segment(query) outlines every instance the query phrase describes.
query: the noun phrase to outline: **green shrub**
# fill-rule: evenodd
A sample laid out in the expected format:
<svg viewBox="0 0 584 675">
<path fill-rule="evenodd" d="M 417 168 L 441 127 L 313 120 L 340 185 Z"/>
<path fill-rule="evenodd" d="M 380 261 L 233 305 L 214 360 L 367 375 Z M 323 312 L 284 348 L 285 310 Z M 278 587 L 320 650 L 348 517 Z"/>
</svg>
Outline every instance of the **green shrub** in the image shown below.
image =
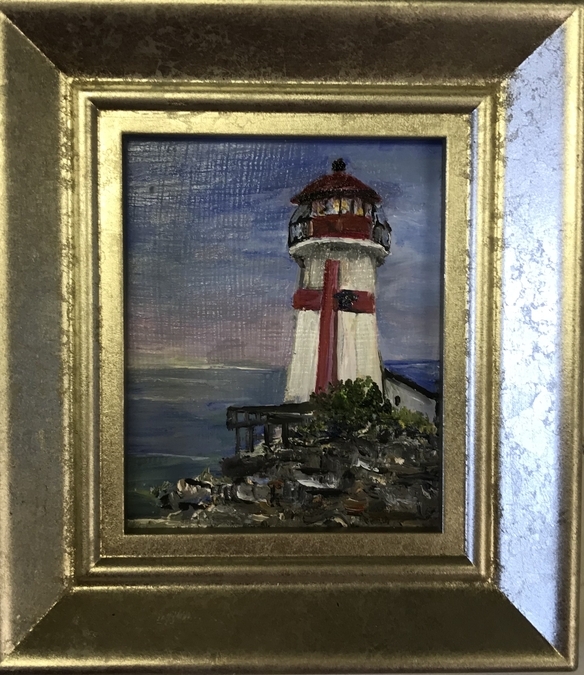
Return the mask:
<svg viewBox="0 0 584 675">
<path fill-rule="evenodd" d="M 385 441 L 403 434 L 410 436 L 428 436 L 436 434 L 436 427 L 421 413 L 404 408 L 394 408 L 389 400 L 385 399 L 376 383 L 370 377 L 343 381 L 330 386 L 327 391 L 311 395 L 311 402 L 313 409 L 313 417 L 310 423 L 304 427 L 298 429 L 299 436 L 306 442 L 321 439 L 336 439 L 353 440 L 360 438 Z"/>
<path fill-rule="evenodd" d="M 392 419 L 402 431 L 409 435 L 420 435 L 424 436 L 435 435 L 437 432 L 436 426 L 431 422 L 425 414 L 403 407 L 399 408 L 395 408 L 391 413 Z"/>
</svg>

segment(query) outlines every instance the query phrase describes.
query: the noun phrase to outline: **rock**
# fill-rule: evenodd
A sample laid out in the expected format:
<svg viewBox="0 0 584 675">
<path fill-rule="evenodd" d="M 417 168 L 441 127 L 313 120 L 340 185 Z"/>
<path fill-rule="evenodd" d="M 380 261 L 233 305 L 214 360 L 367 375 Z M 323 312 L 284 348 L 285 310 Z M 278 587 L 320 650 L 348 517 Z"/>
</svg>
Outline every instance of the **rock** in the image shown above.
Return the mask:
<svg viewBox="0 0 584 675">
<path fill-rule="evenodd" d="M 253 514 L 252 513 L 251 518 L 254 523 L 263 523 L 269 520 L 271 518 L 267 515 L 263 514 Z"/>
<path fill-rule="evenodd" d="M 368 505 L 368 501 L 365 495 L 362 496 L 365 498 L 359 499 L 352 497 L 345 499 L 343 503 L 348 514 L 353 515 L 361 515 L 366 509 Z"/>
<path fill-rule="evenodd" d="M 380 488 L 380 496 L 385 503 L 388 510 L 401 516 L 405 514 L 414 515 L 418 514 L 418 502 L 415 495 L 404 486 L 393 486 Z"/>
<path fill-rule="evenodd" d="M 340 478 L 333 473 L 321 474 L 310 476 L 306 476 L 300 471 L 296 471 L 294 477 L 299 484 L 305 487 L 318 490 L 331 490 L 335 491 L 339 489 Z"/>
<path fill-rule="evenodd" d="M 340 516 L 336 516 L 331 519 L 331 523 L 335 523 L 340 525 L 343 527 L 347 527 L 349 526 L 347 522 Z"/>
<path fill-rule="evenodd" d="M 181 510 L 177 510 L 170 513 L 167 517 L 170 520 L 179 520 L 183 518 L 185 513 Z"/>
<path fill-rule="evenodd" d="M 264 500 L 259 500 L 258 504 L 262 512 L 263 513 L 267 515 L 278 515 L 278 509 L 275 507 L 271 506 L 268 502 Z"/>
<path fill-rule="evenodd" d="M 259 485 L 253 482 L 248 477 L 248 481 L 240 483 L 236 487 L 235 495 L 237 499 L 243 502 L 256 503 L 260 501 L 265 501 L 269 499 L 271 495 L 271 491 L 270 486 L 266 484 L 262 485 Z"/>
<path fill-rule="evenodd" d="M 196 505 L 204 503 L 211 503 L 211 488 L 196 484 L 189 483 L 187 479 L 182 479 L 177 482 L 177 492 L 181 501 L 179 502 Z"/>
<path fill-rule="evenodd" d="M 320 468 L 322 473 L 333 473 L 340 476 L 343 472 L 343 466 L 341 458 L 335 455 L 329 450 L 323 453 L 320 459 Z"/>
<path fill-rule="evenodd" d="M 245 502 L 255 502 L 255 497 L 253 493 L 253 485 L 246 483 L 241 483 L 236 486 L 235 497 L 239 500 Z"/>
<path fill-rule="evenodd" d="M 200 527 L 241 527 L 246 525 L 246 514 L 239 512 L 230 505 L 218 505 L 213 508 L 209 507 L 208 509 L 204 510 L 195 511 L 192 516 L 192 522 Z"/>
<path fill-rule="evenodd" d="M 365 470 L 374 472 L 379 473 L 379 469 L 364 461 L 360 458 L 357 458 L 355 464 L 353 465 L 359 468 L 364 468 Z"/>
</svg>

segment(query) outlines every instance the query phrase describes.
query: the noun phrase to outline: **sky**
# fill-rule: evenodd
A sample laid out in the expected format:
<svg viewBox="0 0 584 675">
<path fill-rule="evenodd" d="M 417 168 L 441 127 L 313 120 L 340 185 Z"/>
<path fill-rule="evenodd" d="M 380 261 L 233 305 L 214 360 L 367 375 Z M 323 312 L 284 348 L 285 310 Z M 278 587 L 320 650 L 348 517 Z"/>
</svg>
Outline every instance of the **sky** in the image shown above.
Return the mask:
<svg viewBox="0 0 584 675">
<path fill-rule="evenodd" d="M 287 250 L 288 222 L 295 208 L 289 200 L 311 181 L 330 171 L 333 159 L 343 157 L 348 171 L 378 192 L 392 229 L 392 253 L 378 269 L 376 299 L 380 349 L 383 360 L 419 360 L 440 358 L 443 204 L 443 145 L 440 139 L 335 139 L 193 136 L 126 136 L 124 144 L 126 293 L 126 340 L 129 365 L 196 365 L 213 364 L 264 368 L 287 366 L 291 356 L 294 322 L 292 299 L 300 271 Z"/>
</svg>

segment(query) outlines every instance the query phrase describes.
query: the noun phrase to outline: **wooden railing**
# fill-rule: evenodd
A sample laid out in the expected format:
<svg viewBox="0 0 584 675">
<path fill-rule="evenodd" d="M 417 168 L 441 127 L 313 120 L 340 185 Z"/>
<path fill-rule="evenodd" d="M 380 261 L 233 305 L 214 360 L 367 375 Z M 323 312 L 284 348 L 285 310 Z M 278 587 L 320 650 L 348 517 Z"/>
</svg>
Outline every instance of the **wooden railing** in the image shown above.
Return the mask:
<svg viewBox="0 0 584 675">
<path fill-rule="evenodd" d="M 271 447 L 276 436 L 278 428 L 281 428 L 281 438 L 283 447 L 289 447 L 290 430 L 309 421 L 313 413 L 310 403 L 291 403 L 274 406 L 244 406 L 240 407 L 232 406 L 227 409 L 227 428 L 235 431 L 235 448 L 238 453 L 244 449 L 249 452 L 253 452 L 257 439 L 261 438 L 267 447 Z M 256 431 L 259 427 L 263 427 L 263 433 L 258 437 Z"/>
</svg>

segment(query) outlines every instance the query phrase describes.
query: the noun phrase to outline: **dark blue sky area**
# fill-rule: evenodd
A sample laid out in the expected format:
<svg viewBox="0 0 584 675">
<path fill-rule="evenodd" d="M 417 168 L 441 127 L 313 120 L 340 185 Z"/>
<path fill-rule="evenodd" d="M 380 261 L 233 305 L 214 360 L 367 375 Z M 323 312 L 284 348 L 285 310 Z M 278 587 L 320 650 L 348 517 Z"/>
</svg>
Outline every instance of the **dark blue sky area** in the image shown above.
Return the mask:
<svg viewBox="0 0 584 675">
<path fill-rule="evenodd" d="M 125 212 L 127 337 L 129 364 L 175 365 L 220 364 L 263 367 L 288 365 L 294 327 L 291 299 L 298 280 L 298 268 L 287 252 L 287 225 L 294 208 L 289 199 L 315 178 L 330 171 L 331 160 L 343 156 L 349 171 L 380 193 L 393 233 L 392 254 L 378 270 L 377 308 L 381 351 L 384 359 L 439 359 L 443 177 L 443 146 L 440 140 L 380 140 L 176 137 L 160 137 L 127 137 L 125 145 L 126 208 Z"/>
</svg>

